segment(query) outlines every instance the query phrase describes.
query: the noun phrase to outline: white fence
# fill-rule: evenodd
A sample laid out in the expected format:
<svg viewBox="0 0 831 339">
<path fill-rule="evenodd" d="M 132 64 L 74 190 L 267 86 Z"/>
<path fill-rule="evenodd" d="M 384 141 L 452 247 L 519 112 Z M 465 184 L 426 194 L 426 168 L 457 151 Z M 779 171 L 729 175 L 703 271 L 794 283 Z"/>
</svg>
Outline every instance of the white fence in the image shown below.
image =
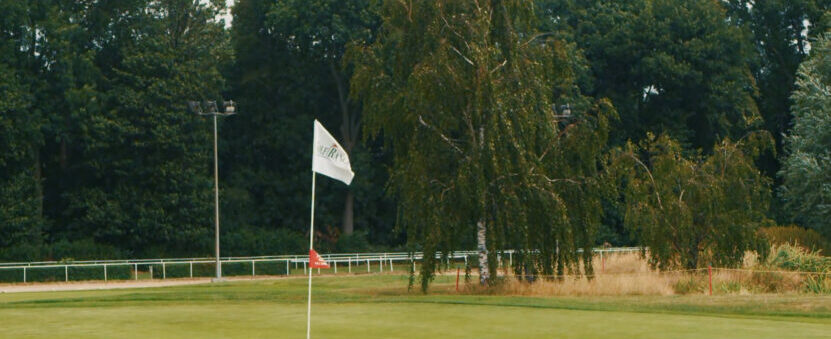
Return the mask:
<svg viewBox="0 0 831 339">
<path fill-rule="evenodd" d="M 91 280 L 161 279 L 178 278 L 208 277 L 213 276 L 216 262 L 214 258 L 173 258 L 169 259 L 92 260 L 65 262 L 50 261 L 17 263 L 0 263 L 0 283 L 12 282 Z M 307 275 L 308 257 L 304 255 L 283 255 L 277 256 L 229 257 L 221 258 L 223 276 L 287 275 L 298 274 L 300 269 Z M 369 273 L 395 270 L 395 263 L 404 264 L 415 263 L 423 258 L 423 253 L 393 252 L 382 252 L 378 253 L 358 253 L 324 254 L 320 255 L 332 266 L 325 273 Z M 451 253 L 446 259 L 450 261 L 467 263 L 469 257 L 478 257 L 478 251 L 457 251 Z M 640 248 L 630 247 L 628 248 L 597 248 L 592 251 L 603 257 L 604 253 L 637 252 Z M 508 265 L 513 266 L 513 249 L 499 252 L 503 256 L 501 262 L 505 261 Z M 169 270 L 175 270 L 175 274 L 169 274 Z M 442 257 L 438 253 L 436 258 Z"/>
</svg>

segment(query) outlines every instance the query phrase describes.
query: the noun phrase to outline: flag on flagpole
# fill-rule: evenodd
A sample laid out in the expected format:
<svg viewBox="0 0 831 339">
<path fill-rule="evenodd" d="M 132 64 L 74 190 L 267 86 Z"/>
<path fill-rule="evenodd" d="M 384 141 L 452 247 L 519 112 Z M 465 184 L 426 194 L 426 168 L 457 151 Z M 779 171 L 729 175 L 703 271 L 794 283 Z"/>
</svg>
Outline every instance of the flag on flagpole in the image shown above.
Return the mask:
<svg viewBox="0 0 831 339">
<path fill-rule="evenodd" d="M 310 237 L 308 294 L 307 323 L 307 339 L 310 339 L 311 333 L 311 308 L 312 286 L 312 268 L 330 268 L 329 264 L 325 262 L 313 248 L 314 228 L 314 217 L 316 173 L 322 174 L 343 182 L 349 186 L 354 176 L 351 167 L 348 155 L 343 148 L 322 125 L 319 121 L 315 120 L 314 125 L 313 156 L 312 173 L 311 207 L 310 230 L 309 237 Z"/>
<path fill-rule="evenodd" d="M 322 125 L 319 121 L 314 120 L 314 143 L 312 171 L 322 174 L 343 182 L 349 186 L 354 176 L 354 172 L 352 172 L 348 155 L 341 145 L 335 139 Z"/>
<path fill-rule="evenodd" d="M 330 268 L 329 264 L 323 259 L 320 256 L 314 249 L 310 249 L 309 256 L 309 267 L 312 268 Z"/>
</svg>

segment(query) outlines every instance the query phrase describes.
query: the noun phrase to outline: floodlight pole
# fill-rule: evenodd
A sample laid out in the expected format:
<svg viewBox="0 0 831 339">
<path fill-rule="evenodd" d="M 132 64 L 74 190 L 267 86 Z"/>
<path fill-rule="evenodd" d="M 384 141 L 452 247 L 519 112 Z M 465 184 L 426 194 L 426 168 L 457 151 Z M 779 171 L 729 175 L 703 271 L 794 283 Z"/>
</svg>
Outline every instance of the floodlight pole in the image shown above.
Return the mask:
<svg viewBox="0 0 831 339">
<path fill-rule="evenodd" d="M 235 114 L 234 101 L 228 101 L 224 103 L 225 110 L 223 113 L 219 112 L 216 106 L 216 102 L 208 101 L 201 103 L 194 101 L 190 101 L 189 104 L 191 110 L 200 115 L 211 115 L 213 119 L 213 130 L 214 138 L 213 142 L 214 150 L 214 180 L 215 214 L 215 243 L 216 275 L 211 282 L 218 282 L 222 281 L 220 249 L 220 225 L 219 202 L 218 171 L 218 126 L 217 117 L 220 115 L 226 116 Z M 202 110 L 207 107 L 207 112 Z"/>
<path fill-rule="evenodd" d="M 214 160 L 215 206 L 215 245 L 216 267 L 216 273 L 215 282 L 218 282 L 222 280 L 221 273 L 220 248 L 219 209 L 219 199 L 218 176 L 218 145 L 217 118 L 217 114 L 213 114 L 214 147 Z"/>
</svg>

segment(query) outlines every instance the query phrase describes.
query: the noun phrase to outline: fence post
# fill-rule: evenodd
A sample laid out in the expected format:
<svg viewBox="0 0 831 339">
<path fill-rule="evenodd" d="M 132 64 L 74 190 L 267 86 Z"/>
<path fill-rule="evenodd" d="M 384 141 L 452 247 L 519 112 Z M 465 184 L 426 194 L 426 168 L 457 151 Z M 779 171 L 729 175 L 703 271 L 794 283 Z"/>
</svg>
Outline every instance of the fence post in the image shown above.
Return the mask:
<svg viewBox="0 0 831 339">
<path fill-rule="evenodd" d="M 347 260 L 348 258 L 348 273 L 352 274 L 351 273 L 351 258 L 348 257 Z"/>
<path fill-rule="evenodd" d="M 394 272 L 393 259 L 391 258 L 389 258 L 389 263 L 390 271 L 393 272 Z"/>
<path fill-rule="evenodd" d="M 252 265 L 252 277 L 255 277 L 255 261 L 253 260 L 251 261 Z"/>
<path fill-rule="evenodd" d="M 304 275 L 307 274 L 307 266 L 306 262 L 303 262 Z"/>
<path fill-rule="evenodd" d="M 512 262 L 512 255 L 513 251 L 509 252 L 509 264 L 512 268 L 513 267 Z"/>
<path fill-rule="evenodd" d="M 333 261 L 334 271 L 335 274 L 337 274 L 337 261 Z"/>
<path fill-rule="evenodd" d="M 371 268 L 370 261 L 369 259 L 366 260 L 367 272 L 369 273 L 371 272 Z"/>
<path fill-rule="evenodd" d="M 189 263 L 189 274 L 190 278 L 193 278 L 193 263 L 191 260 Z"/>
<path fill-rule="evenodd" d="M 287 276 L 290 275 L 290 264 L 288 258 L 286 261 L 286 268 L 287 274 L 286 274 Z"/>
<path fill-rule="evenodd" d="M 381 258 L 379 258 L 379 272 L 383 272 L 383 259 Z"/>
<path fill-rule="evenodd" d="M 150 278 L 152 281 L 153 277 L 153 268 L 152 263 L 150 266 L 149 264 L 149 268 Z"/>
<path fill-rule="evenodd" d="M 104 279 L 106 283 L 108 281 L 107 270 L 107 264 L 105 264 L 103 265 L 104 269 Z"/>
<path fill-rule="evenodd" d="M 163 280 L 167 279 L 166 278 L 166 263 L 164 262 L 162 262 L 163 270 Z"/>
<path fill-rule="evenodd" d="M 65 265 L 65 282 L 68 282 L 68 265 Z"/>
<path fill-rule="evenodd" d="M 26 283 L 27 281 L 27 269 L 25 265 L 23 268 L 23 282 Z"/>
<path fill-rule="evenodd" d="M 135 280 L 138 280 L 138 275 L 137 264 L 134 264 L 134 271 L 135 275 L 134 273 Z"/>
</svg>

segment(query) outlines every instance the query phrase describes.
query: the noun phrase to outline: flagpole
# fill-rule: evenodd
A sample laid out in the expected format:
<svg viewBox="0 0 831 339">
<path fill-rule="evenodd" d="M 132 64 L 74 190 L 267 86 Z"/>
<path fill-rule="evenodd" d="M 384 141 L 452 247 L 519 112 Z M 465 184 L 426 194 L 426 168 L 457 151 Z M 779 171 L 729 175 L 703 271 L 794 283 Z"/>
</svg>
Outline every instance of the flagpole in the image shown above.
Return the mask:
<svg viewBox="0 0 831 339">
<path fill-rule="evenodd" d="M 307 339 L 310 339 L 311 307 L 312 278 L 311 256 L 309 256 L 308 271 L 309 275 L 308 286 L 308 297 L 307 320 Z M 312 170 L 313 176 L 312 184 L 311 205 L 310 231 L 310 255 L 313 247 L 314 223 L 315 191 L 316 173 Z"/>
</svg>

